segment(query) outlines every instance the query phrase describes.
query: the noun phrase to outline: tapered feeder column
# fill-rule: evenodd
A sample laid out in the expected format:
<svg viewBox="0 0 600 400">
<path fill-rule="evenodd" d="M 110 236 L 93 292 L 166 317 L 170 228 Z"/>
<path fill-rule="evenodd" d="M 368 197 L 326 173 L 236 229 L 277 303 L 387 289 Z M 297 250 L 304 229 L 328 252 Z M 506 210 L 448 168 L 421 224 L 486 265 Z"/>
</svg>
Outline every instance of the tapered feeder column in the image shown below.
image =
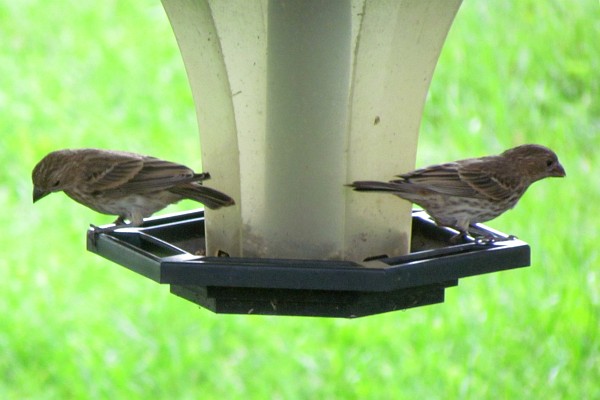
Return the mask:
<svg viewBox="0 0 600 400">
<path fill-rule="evenodd" d="M 361 179 L 385 180 L 414 168 L 418 131 L 427 90 L 446 35 L 460 4 L 459 0 L 162 0 L 181 50 L 195 101 L 201 140 L 203 169 L 212 173 L 210 185 L 231 195 L 237 202 L 236 206 L 206 213 L 207 254 L 214 255 L 220 250 L 232 256 L 284 258 L 361 260 L 375 254 L 399 255 L 408 252 L 411 222 L 410 205 L 392 197 L 358 194 L 343 185 Z"/>
</svg>

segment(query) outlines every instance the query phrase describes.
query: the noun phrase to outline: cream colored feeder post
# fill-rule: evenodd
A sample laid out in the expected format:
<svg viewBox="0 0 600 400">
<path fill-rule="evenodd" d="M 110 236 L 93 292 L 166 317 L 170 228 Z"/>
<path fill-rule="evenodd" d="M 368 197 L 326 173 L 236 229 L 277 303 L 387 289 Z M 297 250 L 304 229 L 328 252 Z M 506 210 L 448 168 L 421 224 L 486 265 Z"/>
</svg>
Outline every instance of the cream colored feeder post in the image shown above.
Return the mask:
<svg viewBox="0 0 600 400">
<path fill-rule="evenodd" d="M 408 253 L 410 240 L 411 206 L 393 197 L 354 192 L 343 185 L 359 179 L 387 180 L 414 167 L 418 134 L 424 102 L 434 69 L 446 36 L 460 4 L 458 0 L 162 0 L 179 44 L 195 101 L 201 140 L 203 169 L 212 173 L 211 186 L 224 191 L 236 199 L 237 206 L 206 212 L 207 255 L 215 255 L 220 249 L 232 256 L 282 258 L 362 260 L 373 255 L 386 254 L 390 256 Z"/>
</svg>

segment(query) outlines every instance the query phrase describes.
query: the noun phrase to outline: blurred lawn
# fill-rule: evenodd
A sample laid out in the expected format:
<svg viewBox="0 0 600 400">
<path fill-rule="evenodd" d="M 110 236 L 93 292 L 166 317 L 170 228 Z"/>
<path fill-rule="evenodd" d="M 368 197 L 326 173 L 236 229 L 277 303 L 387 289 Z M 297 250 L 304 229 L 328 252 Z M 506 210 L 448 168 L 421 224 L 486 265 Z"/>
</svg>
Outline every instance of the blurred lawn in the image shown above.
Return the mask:
<svg viewBox="0 0 600 400">
<path fill-rule="evenodd" d="M 600 9 L 597 1 L 466 1 L 458 15 L 437 68 L 422 125 L 418 165 L 492 153 L 526 142 L 546 144 L 556 150 L 569 175 L 563 180 L 548 180 L 534 185 L 516 208 L 488 225 L 515 234 L 531 244 L 533 267 L 463 280 L 458 288 L 449 288 L 445 304 L 353 320 L 214 315 L 168 293 L 167 289 L 85 251 L 85 230 L 89 222 L 105 223 L 111 220 L 55 195 L 32 207 L 30 169 L 47 151 L 64 147 L 101 147 L 126 149 L 178 160 L 199 169 L 199 150 L 193 104 L 174 37 L 159 1 L 0 1 L 0 203 L 3 207 L 0 246 L 0 391 L 1 399 L 130 398 L 182 399 L 313 398 L 476 399 L 600 399 L 600 283 L 597 217 L 600 213 L 600 181 L 598 177 L 600 138 Z"/>
</svg>

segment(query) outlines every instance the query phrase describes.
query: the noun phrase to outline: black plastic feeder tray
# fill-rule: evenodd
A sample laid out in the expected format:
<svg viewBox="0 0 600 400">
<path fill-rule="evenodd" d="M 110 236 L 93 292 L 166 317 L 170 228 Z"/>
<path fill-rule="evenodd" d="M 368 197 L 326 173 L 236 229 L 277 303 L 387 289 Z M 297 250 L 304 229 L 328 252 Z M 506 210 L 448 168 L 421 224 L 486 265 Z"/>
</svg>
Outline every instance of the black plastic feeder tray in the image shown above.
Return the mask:
<svg viewBox="0 0 600 400">
<path fill-rule="evenodd" d="M 451 245 L 450 238 L 457 232 L 436 226 L 424 211 L 414 211 L 413 218 L 411 253 L 405 256 L 391 257 L 381 256 L 362 263 L 343 261 L 238 258 L 204 256 L 204 212 L 200 210 L 147 219 L 142 227 L 120 229 L 110 232 L 102 232 L 101 228 L 89 228 L 87 249 L 159 283 L 170 284 L 172 293 L 218 313 L 340 317 L 351 318 L 444 302 L 445 288 L 458 285 L 459 278 L 527 266 L 530 262 L 530 249 L 527 243 L 480 225 L 476 229 L 498 239 L 494 242 L 484 243 L 469 241 Z"/>
</svg>

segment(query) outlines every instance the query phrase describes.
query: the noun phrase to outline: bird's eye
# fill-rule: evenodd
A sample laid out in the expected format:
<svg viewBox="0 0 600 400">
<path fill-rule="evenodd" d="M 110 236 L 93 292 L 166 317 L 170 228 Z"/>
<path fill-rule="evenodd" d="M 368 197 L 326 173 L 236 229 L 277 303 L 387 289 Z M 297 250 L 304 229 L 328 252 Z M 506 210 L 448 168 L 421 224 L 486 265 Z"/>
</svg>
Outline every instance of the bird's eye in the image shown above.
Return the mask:
<svg viewBox="0 0 600 400">
<path fill-rule="evenodd" d="M 555 162 L 551 159 L 548 159 L 546 162 L 546 166 L 549 167 L 553 165 L 554 163 Z"/>
</svg>

